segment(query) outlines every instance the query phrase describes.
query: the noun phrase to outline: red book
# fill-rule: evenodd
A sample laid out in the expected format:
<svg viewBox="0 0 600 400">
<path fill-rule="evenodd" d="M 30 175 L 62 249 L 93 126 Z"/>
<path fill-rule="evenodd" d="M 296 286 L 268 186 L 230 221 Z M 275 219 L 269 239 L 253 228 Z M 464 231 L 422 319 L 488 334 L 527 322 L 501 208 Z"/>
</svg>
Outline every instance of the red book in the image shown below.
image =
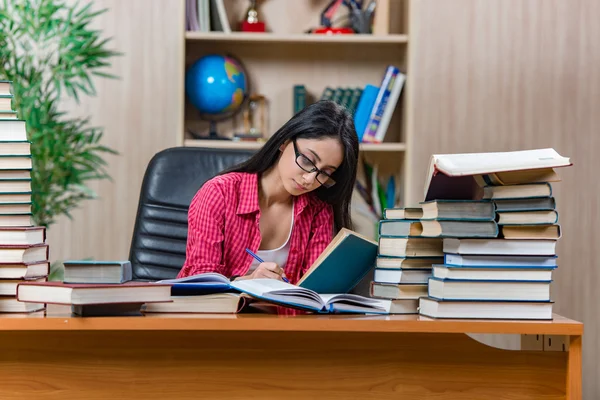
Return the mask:
<svg viewBox="0 0 600 400">
<path fill-rule="evenodd" d="M 131 281 L 121 284 L 69 284 L 61 282 L 22 282 L 17 287 L 17 300 L 24 302 L 72 305 L 107 304 L 128 303 L 171 302 L 171 285 L 148 282 Z"/>
</svg>

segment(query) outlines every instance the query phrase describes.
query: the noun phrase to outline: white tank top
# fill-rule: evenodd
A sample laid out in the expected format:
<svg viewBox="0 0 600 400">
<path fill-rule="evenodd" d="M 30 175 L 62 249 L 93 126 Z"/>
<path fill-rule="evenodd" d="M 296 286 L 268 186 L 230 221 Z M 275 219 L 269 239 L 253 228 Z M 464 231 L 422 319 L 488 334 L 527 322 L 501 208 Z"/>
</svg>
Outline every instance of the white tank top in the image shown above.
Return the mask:
<svg viewBox="0 0 600 400">
<path fill-rule="evenodd" d="M 258 250 L 256 254 L 263 260 L 266 262 L 275 262 L 280 268 L 284 269 L 288 258 L 290 245 L 290 239 L 294 221 L 294 215 L 295 201 L 292 208 L 292 219 L 289 233 L 286 242 L 281 246 L 279 248 L 266 250 Z M 253 258 L 253 260 L 249 270 L 248 269 L 247 275 L 252 273 L 256 269 L 260 263 Z"/>
</svg>

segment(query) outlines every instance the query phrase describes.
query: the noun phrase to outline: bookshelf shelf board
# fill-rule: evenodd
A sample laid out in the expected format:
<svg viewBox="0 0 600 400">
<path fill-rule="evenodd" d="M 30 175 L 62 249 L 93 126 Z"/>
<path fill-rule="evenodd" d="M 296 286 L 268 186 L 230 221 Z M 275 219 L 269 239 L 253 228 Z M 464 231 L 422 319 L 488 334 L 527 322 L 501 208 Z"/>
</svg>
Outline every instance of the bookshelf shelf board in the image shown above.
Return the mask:
<svg viewBox="0 0 600 400">
<path fill-rule="evenodd" d="M 186 41 L 228 42 L 281 43 L 313 43 L 317 44 L 322 43 L 334 44 L 338 43 L 343 44 L 404 44 L 408 43 L 408 36 L 403 34 L 376 35 L 364 34 L 345 34 L 335 35 L 313 34 L 285 34 L 263 33 L 252 33 L 234 32 L 230 33 L 214 32 L 201 32 L 189 31 L 185 33 Z"/>
<path fill-rule="evenodd" d="M 197 147 L 231 149 L 254 150 L 261 148 L 263 144 L 262 142 L 247 142 L 223 140 L 204 140 L 186 139 L 183 146 Z M 360 143 L 360 151 L 371 152 L 402 152 L 406 150 L 406 146 L 405 143 Z"/>
</svg>

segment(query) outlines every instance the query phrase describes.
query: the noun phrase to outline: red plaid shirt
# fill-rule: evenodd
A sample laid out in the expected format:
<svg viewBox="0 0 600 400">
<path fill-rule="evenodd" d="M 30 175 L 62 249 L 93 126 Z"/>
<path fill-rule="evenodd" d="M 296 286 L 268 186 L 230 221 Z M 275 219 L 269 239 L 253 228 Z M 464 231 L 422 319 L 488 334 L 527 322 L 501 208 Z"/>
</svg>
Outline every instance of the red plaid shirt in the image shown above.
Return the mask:
<svg viewBox="0 0 600 400">
<path fill-rule="evenodd" d="M 218 272 L 228 277 L 245 275 L 254 259 L 244 250 L 248 248 L 257 253 L 261 240 L 259 228 L 260 211 L 258 197 L 258 178 L 257 174 L 239 173 L 228 173 L 214 178 L 206 182 L 193 198 L 188 213 L 188 233 L 185 264 L 177 277 L 183 277 L 208 272 Z M 307 193 L 296 198 L 294 210 L 294 224 L 291 232 L 289 253 L 285 269 L 286 275 L 292 284 L 297 282 L 331 241 L 333 237 L 333 211 L 331 206 L 317 198 L 313 193 Z"/>
</svg>

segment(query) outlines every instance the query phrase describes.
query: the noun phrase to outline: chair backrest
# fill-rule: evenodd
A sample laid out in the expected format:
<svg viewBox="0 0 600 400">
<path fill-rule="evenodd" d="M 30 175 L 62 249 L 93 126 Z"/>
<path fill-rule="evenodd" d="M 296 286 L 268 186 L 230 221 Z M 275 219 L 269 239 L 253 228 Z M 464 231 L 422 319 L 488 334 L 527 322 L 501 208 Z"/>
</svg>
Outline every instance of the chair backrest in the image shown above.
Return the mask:
<svg viewBox="0 0 600 400">
<path fill-rule="evenodd" d="M 208 180 L 227 168 L 248 159 L 254 152 L 247 150 L 211 149 L 195 147 L 177 147 L 164 150 L 156 154 L 149 163 L 143 179 L 130 250 L 129 259 L 132 265 L 134 280 L 157 280 L 175 278 L 185 262 L 188 223 L 187 216 L 189 204 L 200 187 Z"/>
</svg>

